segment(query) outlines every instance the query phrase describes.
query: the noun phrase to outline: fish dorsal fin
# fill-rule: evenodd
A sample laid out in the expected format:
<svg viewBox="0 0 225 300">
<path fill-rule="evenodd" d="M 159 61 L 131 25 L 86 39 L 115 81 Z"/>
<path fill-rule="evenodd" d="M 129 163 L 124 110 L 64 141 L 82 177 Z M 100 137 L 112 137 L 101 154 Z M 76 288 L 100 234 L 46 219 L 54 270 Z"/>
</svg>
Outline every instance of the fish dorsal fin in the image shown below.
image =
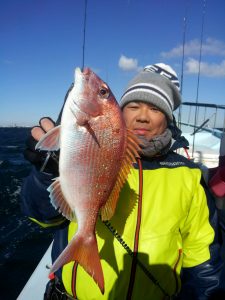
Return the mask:
<svg viewBox="0 0 225 300">
<path fill-rule="evenodd" d="M 119 171 L 116 182 L 110 195 L 106 203 L 101 209 L 101 218 L 103 221 L 108 220 L 114 215 L 119 196 L 121 190 L 127 178 L 133 163 L 135 163 L 136 162 L 136 158 L 140 158 L 139 157 L 138 151 L 142 151 L 140 149 L 139 142 L 138 138 L 129 130 L 127 128 L 127 140 L 124 158 L 123 158 L 120 170 Z"/>
<path fill-rule="evenodd" d="M 55 151 L 59 150 L 60 146 L 60 129 L 61 125 L 60 125 L 53 128 L 49 131 L 40 139 L 35 148 L 36 149 L 47 151 Z"/>
<path fill-rule="evenodd" d="M 50 192 L 50 197 L 52 205 L 56 208 L 54 209 L 59 209 L 59 213 L 60 211 L 64 217 L 65 216 L 68 220 L 72 221 L 76 220 L 75 214 L 65 199 L 65 198 L 61 189 L 60 180 L 60 178 L 59 177 L 54 180 L 54 181 L 48 188 L 47 190 Z"/>
</svg>

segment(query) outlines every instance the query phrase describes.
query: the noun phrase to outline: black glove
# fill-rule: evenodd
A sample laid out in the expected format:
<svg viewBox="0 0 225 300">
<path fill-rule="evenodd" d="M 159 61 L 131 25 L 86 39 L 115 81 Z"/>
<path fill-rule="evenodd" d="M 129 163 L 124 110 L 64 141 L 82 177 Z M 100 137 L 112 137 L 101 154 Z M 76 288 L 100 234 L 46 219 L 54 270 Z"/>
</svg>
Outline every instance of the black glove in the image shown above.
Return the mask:
<svg viewBox="0 0 225 300">
<path fill-rule="evenodd" d="M 23 153 L 25 159 L 35 166 L 38 171 L 42 171 L 48 173 L 58 176 L 58 167 L 59 155 L 59 151 L 50 152 L 44 151 L 35 150 L 35 145 L 36 147 L 37 142 L 33 137 L 31 134 L 30 135 L 26 141 L 26 147 Z M 50 118 L 49 119 L 54 123 Z"/>
</svg>

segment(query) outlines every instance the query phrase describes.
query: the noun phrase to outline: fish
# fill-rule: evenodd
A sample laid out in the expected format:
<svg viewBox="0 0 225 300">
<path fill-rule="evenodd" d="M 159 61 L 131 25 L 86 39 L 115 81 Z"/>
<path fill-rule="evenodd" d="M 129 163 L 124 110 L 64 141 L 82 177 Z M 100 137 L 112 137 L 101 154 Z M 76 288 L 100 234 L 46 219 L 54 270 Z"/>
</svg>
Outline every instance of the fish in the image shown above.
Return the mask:
<svg viewBox="0 0 225 300">
<path fill-rule="evenodd" d="M 138 138 L 130 131 L 126 127 L 120 107 L 108 85 L 89 68 L 85 66 L 83 70 L 76 68 L 74 85 L 63 108 L 61 124 L 48 131 L 40 140 L 35 147 L 41 151 L 56 151 L 60 149 L 59 164 L 59 175 L 48 188 L 52 205 L 62 213 L 68 220 L 77 222 L 78 226 L 77 231 L 67 246 L 52 265 L 50 272 L 54 273 L 62 266 L 72 261 L 77 261 L 94 280 L 100 289 L 101 293 L 104 294 L 104 277 L 99 255 L 95 231 L 96 223 L 99 216 L 103 220 L 108 220 L 114 215 L 120 191 L 124 184 L 132 166 L 139 154 L 140 149 Z"/>
</svg>

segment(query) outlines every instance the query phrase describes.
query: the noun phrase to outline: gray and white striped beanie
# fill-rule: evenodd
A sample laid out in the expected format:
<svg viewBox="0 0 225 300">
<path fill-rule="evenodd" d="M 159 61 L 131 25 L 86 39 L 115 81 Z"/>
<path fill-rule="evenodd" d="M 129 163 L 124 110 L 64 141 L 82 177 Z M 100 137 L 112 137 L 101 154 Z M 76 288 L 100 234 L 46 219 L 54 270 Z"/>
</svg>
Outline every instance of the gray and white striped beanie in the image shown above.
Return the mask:
<svg viewBox="0 0 225 300">
<path fill-rule="evenodd" d="M 120 103 L 120 107 L 122 108 L 130 102 L 135 101 L 140 101 L 149 103 L 154 105 L 160 109 L 167 116 L 168 120 L 173 121 L 173 111 L 179 106 L 181 102 L 181 98 L 179 82 L 176 72 L 168 65 L 161 63 L 150 65 L 146 66 L 139 74 L 130 81 L 124 93 L 121 98 Z"/>
</svg>

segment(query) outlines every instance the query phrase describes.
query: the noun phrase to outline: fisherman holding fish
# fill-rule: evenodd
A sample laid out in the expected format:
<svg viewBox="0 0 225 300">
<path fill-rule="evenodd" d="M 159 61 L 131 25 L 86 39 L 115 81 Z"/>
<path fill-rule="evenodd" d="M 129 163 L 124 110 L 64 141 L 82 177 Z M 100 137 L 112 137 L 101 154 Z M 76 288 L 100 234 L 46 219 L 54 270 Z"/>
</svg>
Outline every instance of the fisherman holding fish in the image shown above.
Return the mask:
<svg viewBox="0 0 225 300">
<path fill-rule="evenodd" d="M 161 63 L 147 66 L 131 80 L 121 98 L 119 106 L 108 86 L 87 67 L 82 71 L 76 70 L 75 83 L 70 91 L 64 107 L 60 124 L 56 126 L 49 118 L 40 119 L 40 125 L 32 129 L 25 156 L 35 166 L 29 176 L 25 179 L 22 190 L 22 204 L 24 213 L 44 227 L 56 227 L 52 253 L 53 264 L 50 271 L 50 281 L 47 287 L 44 299 L 176 299 L 189 300 L 224 299 L 225 281 L 222 277 L 223 264 L 219 252 L 217 211 L 212 196 L 203 181 L 200 170 L 196 164 L 176 153 L 177 148 L 189 146 L 176 125 L 173 113 L 181 103 L 177 73 L 169 66 Z M 60 150 L 58 167 L 55 152 Z"/>
</svg>

